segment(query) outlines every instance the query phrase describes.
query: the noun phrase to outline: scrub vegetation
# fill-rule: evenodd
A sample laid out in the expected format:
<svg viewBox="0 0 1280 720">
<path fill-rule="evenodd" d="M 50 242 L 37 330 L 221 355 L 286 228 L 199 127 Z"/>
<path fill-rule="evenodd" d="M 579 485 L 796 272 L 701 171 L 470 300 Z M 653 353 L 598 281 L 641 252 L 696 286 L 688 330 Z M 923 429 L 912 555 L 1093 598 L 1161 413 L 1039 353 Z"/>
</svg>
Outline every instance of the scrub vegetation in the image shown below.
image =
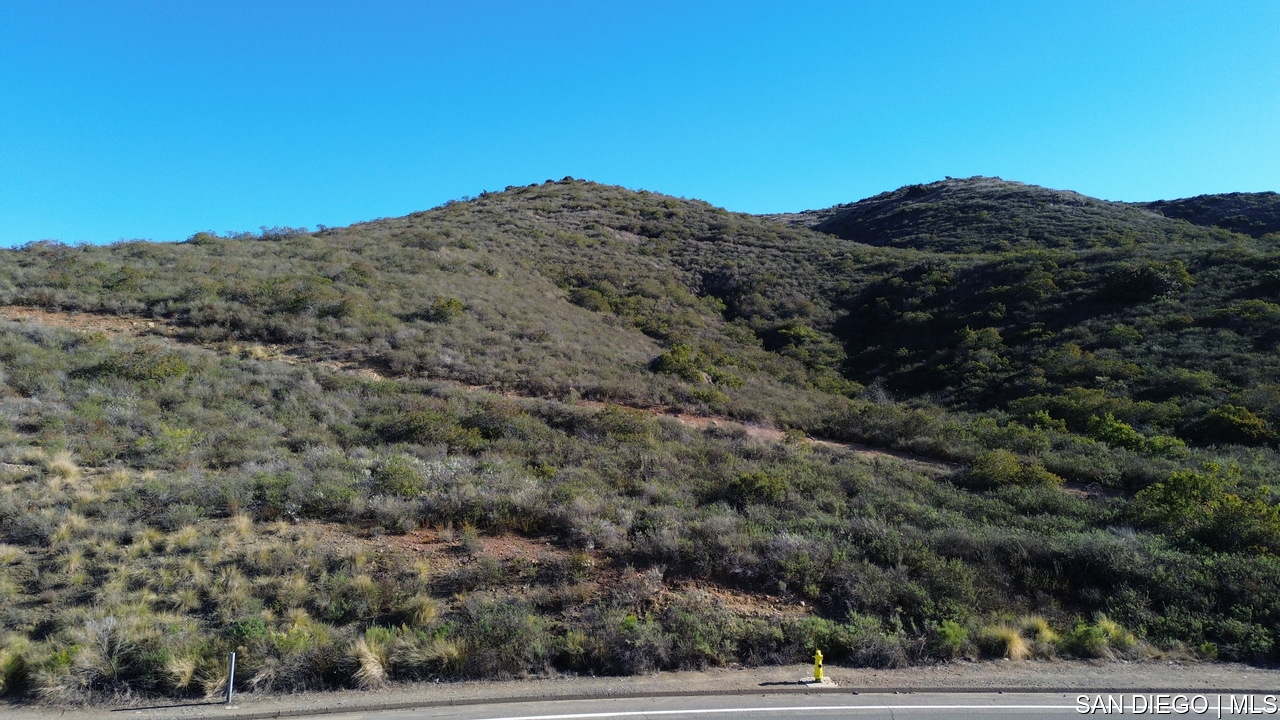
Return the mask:
<svg viewBox="0 0 1280 720">
<path fill-rule="evenodd" d="M 567 179 L 483 195 L 413 215 L 336 229 L 264 228 L 259 234 L 197 234 L 185 243 L 122 242 L 102 248 L 40 243 L 0 254 L 0 301 L 12 316 L 87 313 L 79 331 L 0 320 L 0 694 L 53 702 L 218 692 L 227 651 L 238 648 L 237 683 L 247 689 L 374 688 L 397 680 L 519 676 L 557 671 L 622 674 L 662 669 L 804 661 L 820 648 L 830 661 L 884 667 L 965 657 L 1138 657 L 1164 653 L 1257 661 L 1274 659 L 1280 634 L 1280 513 L 1268 481 L 1279 468 L 1280 237 L 1191 224 L 1142 208 L 985 178 L 910 187 L 848 206 L 790 216 L 752 217 L 693 201 Z M 103 331 L 128 318 L 143 334 Z"/>
</svg>

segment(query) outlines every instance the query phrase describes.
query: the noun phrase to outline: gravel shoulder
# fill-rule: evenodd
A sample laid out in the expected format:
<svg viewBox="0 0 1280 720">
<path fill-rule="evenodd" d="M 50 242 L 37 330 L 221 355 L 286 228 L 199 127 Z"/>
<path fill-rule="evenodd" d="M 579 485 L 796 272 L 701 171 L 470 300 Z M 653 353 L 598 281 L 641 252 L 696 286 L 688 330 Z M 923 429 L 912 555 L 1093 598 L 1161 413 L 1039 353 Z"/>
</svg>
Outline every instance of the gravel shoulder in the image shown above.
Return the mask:
<svg viewBox="0 0 1280 720">
<path fill-rule="evenodd" d="M 1247 692 L 1280 694 L 1280 669 L 1225 663 L 1206 663 L 1162 660 L 1141 662 L 1027 661 L 962 662 L 894 670 L 826 666 L 826 685 L 805 684 L 813 669 L 809 665 L 664 673 L 626 678 L 564 676 L 505 682 L 485 681 L 399 685 L 379 691 L 347 691 L 282 695 L 243 694 L 236 697 L 234 708 L 228 709 L 222 702 L 156 701 L 90 708 L 0 705 L 0 714 L 8 720 L 82 720 L 105 717 L 173 718 L 180 720 L 208 717 L 248 719 L 478 703 L 639 696 L 852 692 L 871 693 L 902 693 L 940 691 L 1005 692 L 1115 692 L 1172 691 L 1192 693 Z"/>
</svg>

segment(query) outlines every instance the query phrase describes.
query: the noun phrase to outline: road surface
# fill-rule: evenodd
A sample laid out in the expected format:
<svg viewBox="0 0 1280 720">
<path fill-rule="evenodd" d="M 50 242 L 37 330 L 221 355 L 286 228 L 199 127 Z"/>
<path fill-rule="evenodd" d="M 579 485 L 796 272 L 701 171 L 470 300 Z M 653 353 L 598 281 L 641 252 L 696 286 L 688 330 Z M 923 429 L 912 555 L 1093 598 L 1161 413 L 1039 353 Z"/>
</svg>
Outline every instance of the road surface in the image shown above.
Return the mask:
<svg viewBox="0 0 1280 720">
<path fill-rule="evenodd" d="M 986 718 L 1034 718 L 1038 720 L 1103 716 L 1137 717 L 1171 715 L 1179 717 L 1280 717 L 1280 695 L 1203 694 L 1166 692 L 1156 693 L 929 693 L 913 694 L 743 695 L 643 698 L 500 703 L 316 716 L 328 720 L 606 720 L 827 720 L 842 718 L 865 720 L 980 720 Z"/>
</svg>

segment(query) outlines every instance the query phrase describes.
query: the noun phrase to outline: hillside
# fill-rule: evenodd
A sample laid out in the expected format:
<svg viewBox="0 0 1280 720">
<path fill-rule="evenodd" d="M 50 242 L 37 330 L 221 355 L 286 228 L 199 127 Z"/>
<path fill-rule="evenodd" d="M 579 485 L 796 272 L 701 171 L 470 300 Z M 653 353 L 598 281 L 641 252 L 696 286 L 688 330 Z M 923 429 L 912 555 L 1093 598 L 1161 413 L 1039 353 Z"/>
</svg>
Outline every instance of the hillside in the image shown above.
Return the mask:
<svg viewBox="0 0 1280 720">
<path fill-rule="evenodd" d="M 241 648 L 240 682 L 252 688 L 377 687 L 394 680 L 663 669 L 802 661 L 818 646 L 834 661 L 887 667 L 970 655 L 1112 657 L 1168 653 L 1260 661 L 1273 657 L 1280 634 L 1280 514 L 1267 481 L 1280 469 L 1275 341 L 1280 313 L 1280 252 L 1272 239 L 1195 226 L 1147 210 L 993 179 L 934 182 L 800 217 L 752 217 L 689 200 L 565 178 L 345 228 L 265 228 L 259 233 L 83 248 L 43 242 L 0 255 L 0 377 L 0 691 L 56 701 L 216 692 L 223 653 Z"/>
<path fill-rule="evenodd" d="M 846 346 L 845 377 L 900 398 L 913 398 L 977 412 L 996 410 L 1024 418 L 1041 417 L 1088 436 L 1090 419 L 1111 416 L 1151 436 L 1175 437 L 1194 445 L 1230 441 L 1265 445 L 1280 417 L 1270 387 L 1277 368 L 1273 356 L 1277 252 L 1276 241 L 1197 227 L 1117 203 L 985 177 L 908 187 L 849 205 L 782 218 L 792 226 L 809 224 L 849 239 L 881 246 L 909 246 L 925 252 L 906 270 L 852 285 L 842 300 L 846 313 L 830 331 Z M 1245 423 L 1258 423 L 1257 440 L 1218 434 L 1220 417 L 1233 412 Z M 1059 447 L 1056 470 L 1078 477 L 1085 469 L 1067 470 Z M 1150 480 L 1140 472 L 1125 482 L 1141 485 Z"/>
<path fill-rule="evenodd" d="M 1218 227 L 1259 238 L 1265 235 L 1280 232 L 1280 194 L 1273 192 L 1258 193 L 1232 193 L 1213 195 L 1204 195 L 1184 199 L 1143 203 L 1136 205 L 1161 213 L 1167 217 L 1181 219 L 1199 225 Z"/>
</svg>

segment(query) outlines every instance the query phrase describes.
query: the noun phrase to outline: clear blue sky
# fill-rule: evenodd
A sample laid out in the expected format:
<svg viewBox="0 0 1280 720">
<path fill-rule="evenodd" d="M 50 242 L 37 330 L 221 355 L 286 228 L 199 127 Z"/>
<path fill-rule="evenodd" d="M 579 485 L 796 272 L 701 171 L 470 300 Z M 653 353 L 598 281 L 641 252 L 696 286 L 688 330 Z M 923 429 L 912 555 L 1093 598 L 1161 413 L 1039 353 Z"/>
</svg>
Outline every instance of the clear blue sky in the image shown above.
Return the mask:
<svg viewBox="0 0 1280 720">
<path fill-rule="evenodd" d="M 85 2 L 6 0 L 0 4 L 0 246 L 50 238 L 71 242 L 108 242 L 123 238 L 182 239 L 197 231 L 255 230 L 260 226 L 337 225 L 424 209 L 454 198 L 567 175 L 701 199 L 741 212 L 791 211 L 851 201 L 910 183 L 981 174 L 1073 190 L 1108 199 L 1142 200 L 1231 191 L 1280 190 L 1280 2 L 959 1 L 719 2 L 604 1 L 306 2 L 235 1 Z"/>
</svg>

